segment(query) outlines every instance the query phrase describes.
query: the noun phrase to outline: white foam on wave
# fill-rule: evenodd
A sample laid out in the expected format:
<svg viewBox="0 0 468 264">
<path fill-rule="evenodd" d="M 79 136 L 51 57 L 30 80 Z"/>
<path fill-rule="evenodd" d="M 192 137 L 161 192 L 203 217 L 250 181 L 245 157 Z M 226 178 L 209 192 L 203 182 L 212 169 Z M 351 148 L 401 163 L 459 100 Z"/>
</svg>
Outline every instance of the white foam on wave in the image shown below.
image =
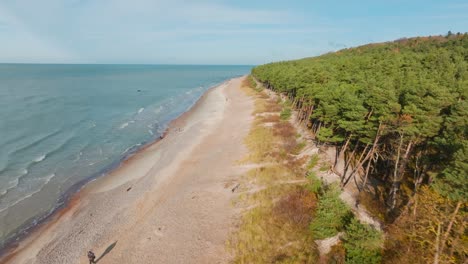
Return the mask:
<svg viewBox="0 0 468 264">
<path fill-rule="evenodd" d="M 119 126 L 119 130 L 123 129 L 127 127 L 131 124 L 135 123 L 135 120 L 131 120 L 129 121 L 124 123 Z"/>
<path fill-rule="evenodd" d="M 154 133 L 150 130 L 148 130 L 148 131 L 150 135 L 154 135 Z"/>
<path fill-rule="evenodd" d="M 76 162 L 80 160 L 82 155 L 82 154 L 81 150 L 77 155 L 75 160 L 72 161 L 75 162 Z"/>
<path fill-rule="evenodd" d="M 13 178 L 9 180 L 4 189 L 0 189 L 0 196 L 2 196 L 9 192 L 8 191 L 17 187 L 21 178 L 29 173 L 30 172 L 26 169 L 22 169 L 20 173 L 14 176 L 13 177 Z"/>
<path fill-rule="evenodd" d="M 42 155 L 33 160 L 33 161 L 37 163 L 42 161 L 46 158 L 46 154 Z"/>
<path fill-rule="evenodd" d="M 154 110 L 154 113 L 158 114 L 159 113 L 163 110 L 163 106 L 159 106 L 158 108 Z"/>
<path fill-rule="evenodd" d="M 137 143 L 139 144 L 136 144 L 125 149 L 121 154 L 125 154 L 126 153 L 133 148 L 140 146 L 141 146 L 141 143 Z"/>
<path fill-rule="evenodd" d="M 140 108 L 138 111 L 138 114 L 142 113 L 144 110 L 144 108 Z"/>
<path fill-rule="evenodd" d="M 130 123 L 126 122 L 124 123 L 119 126 L 119 129 L 123 129 L 127 127 L 129 124 Z"/>
<path fill-rule="evenodd" d="M 55 177 L 56 175 L 57 174 L 53 173 L 49 175 L 48 175 L 43 178 L 38 179 L 42 181 L 43 181 L 41 187 L 23 196 L 12 203 L 8 204 L 0 209 L 0 213 L 17 204 L 29 198 L 43 190 L 44 187 L 49 183 L 51 179 Z"/>
<path fill-rule="evenodd" d="M 45 181 L 43 185 L 43 186 L 49 183 L 51 179 L 55 177 L 57 175 L 54 173 L 51 174 L 43 178 L 44 180 L 45 178 Z"/>
<path fill-rule="evenodd" d="M 9 190 L 15 188 L 17 186 L 18 186 L 19 181 L 19 177 L 12 179 L 8 181 L 6 185 L 3 187 L 5 187 L 4 189 L 0 189 L 0 196 L 2 196 L 6 194 Z"/>
</svg>

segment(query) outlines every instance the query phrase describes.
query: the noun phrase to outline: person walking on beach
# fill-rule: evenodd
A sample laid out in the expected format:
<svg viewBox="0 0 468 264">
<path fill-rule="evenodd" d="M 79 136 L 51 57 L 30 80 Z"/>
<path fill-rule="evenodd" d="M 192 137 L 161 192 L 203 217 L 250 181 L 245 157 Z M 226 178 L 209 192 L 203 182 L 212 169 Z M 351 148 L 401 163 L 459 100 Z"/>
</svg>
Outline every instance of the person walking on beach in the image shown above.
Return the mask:
<svg viewBox="0 0 468 264">
<path fill-rule="evenodd" d="M 96 257 L 94 253 L 90 250 L 87 254 L 89 261 L 90 264 L 96 263 L 95 260 Z"/>
</svg>

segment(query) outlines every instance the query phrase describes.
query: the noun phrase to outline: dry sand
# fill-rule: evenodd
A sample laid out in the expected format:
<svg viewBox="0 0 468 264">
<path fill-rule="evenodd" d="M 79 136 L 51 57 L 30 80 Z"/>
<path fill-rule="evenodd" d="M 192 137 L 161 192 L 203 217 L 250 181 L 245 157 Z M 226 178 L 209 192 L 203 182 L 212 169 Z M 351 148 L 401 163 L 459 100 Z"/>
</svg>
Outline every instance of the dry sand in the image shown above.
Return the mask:
<svg viewBox="0 0 468 264">
<path fill-rule="evenodd" d="M 190 111 L 172 123 L 166 138 L 143 149 L 110 174 L 88 185 L 74 197 L 70 205 L 26 239 L 3 261 L 7 263 L 45 263 L 50 264 L 87 263 L 86 252 L 91 249 L 97 254 L 99 264 L 114 263 L 226 263 L 230 257 L 226 251 L 225 242 L 232 228 L 236 212 L 230 201 L 234 194 L 231 190 L 242 170 L 235 164 L 246 152 L 243 142 L 253 120 L 251 114 L 253 107 L 252 99 L 243 93 L 240 88 L 242 78 L 236 78 L 207 92 Z"/>
</svg>

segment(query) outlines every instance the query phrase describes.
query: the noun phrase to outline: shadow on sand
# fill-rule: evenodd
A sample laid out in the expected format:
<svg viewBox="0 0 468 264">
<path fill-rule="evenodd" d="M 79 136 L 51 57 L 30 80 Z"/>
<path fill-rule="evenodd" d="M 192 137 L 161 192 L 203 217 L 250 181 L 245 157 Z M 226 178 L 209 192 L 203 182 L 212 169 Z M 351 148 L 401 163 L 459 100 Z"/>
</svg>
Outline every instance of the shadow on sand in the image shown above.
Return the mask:
<svg viewBox="0 0 468 264">
<path fill-rule="evenodd" d="M 103 257 L 112 251 L 112 249 L 116 246 L 117 242 L 116 240 L 115 242 L 108 246 L 104 252 L 102 254 L 95 262 L 96 263 L 100 261 Z"/>
</svg>

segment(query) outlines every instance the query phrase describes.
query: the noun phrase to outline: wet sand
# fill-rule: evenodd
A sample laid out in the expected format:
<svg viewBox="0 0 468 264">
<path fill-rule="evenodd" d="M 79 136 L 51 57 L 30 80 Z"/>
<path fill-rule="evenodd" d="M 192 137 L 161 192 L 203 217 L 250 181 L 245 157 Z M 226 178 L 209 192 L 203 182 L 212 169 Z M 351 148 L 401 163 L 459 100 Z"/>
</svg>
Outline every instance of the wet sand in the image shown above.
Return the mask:
<svg viewBox="0 0 468 264">
<path fill-rule="evenodd" d="M 5 263 L 88 263 L 86 254 L 89 249 L 95 251 L 99 264 L 112 263 L 227 263 L 230 257 L 224 244 L 232 228 L 236 212 L 230 201 L 234 195 L 231 191 L 242 171 L 235 163 L 247 153 L 243 141 L 253 120 L 252 116 L 253 100 L 240 90 L 242 78 L 236 78 L 208 91 L 193 108 L 172 123 L 166 136 L 161 140 L 141 150 L 111 173 L 89 184 L 73 197 L 69 205 L 25 239 L 0 262 Z"/>
</svg>

